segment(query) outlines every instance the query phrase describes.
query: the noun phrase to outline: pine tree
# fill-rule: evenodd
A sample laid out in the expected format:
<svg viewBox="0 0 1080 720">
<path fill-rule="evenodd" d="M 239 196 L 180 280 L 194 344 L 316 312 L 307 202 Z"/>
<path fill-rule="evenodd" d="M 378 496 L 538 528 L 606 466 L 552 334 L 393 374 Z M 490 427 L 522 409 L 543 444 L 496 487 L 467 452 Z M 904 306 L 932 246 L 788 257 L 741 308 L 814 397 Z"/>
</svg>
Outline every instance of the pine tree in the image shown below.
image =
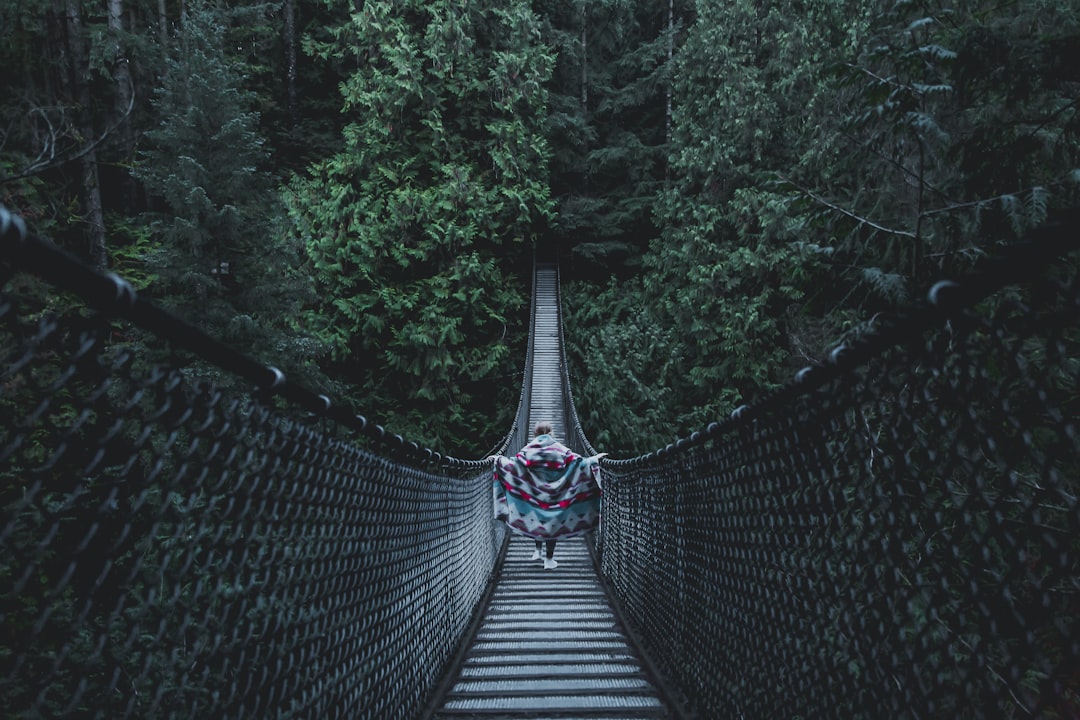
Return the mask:
<svg viewBox="0 0 1080 720">
<path fill-rule="evenodd" d="M 553 82 L 551 123 L 553 148 L 552 187 L 560 206 L 553 228 L 555 241 L 585 262 L 585 267 L 615 270 L 634 263 L 657 231 L 653 221 L 654 204 L 665 177 L 666 133 L 665 121 L 668 74 L 669 19 L 667 6 L 636 0 L 620 0 L 608 3 L 553 3 L 545 7 L 548 30 L 559 52 Z"/>
<path fill-rule="evenodd" d="M 660 230 L 642 259 L 641 281 L 621 288 L 636 300 L 636 311 L 627 310 L 611 288 L 590 302 L 616 303 L 620 309 L 607 320 L 578 311 L 584 326 L 601 335 L 632 335 L 635 328 L 664 328 L 664 333 L 650 332 L 672 360 L 660 374 L 630 353 L 607 359 L 590 370 L 589 381 L 607 389 L 629 382 L 654 404 L 648 411 L 656 422 L 624 429 L 639 450 L 655 439 L 649 426 L 663 426 L 672 434 L 692 432 L 791 377 L 791 373 L 813 356 L 830 332 L 804 316 L 817 301 L 813 294 L 826 270 L 792 205 L 799 199 L 778 180 L 778 172 L 796 166 L 811 119 L 806 117 L 807 104 L 835 61 L 834 51 L 848 40 L 834 22 L 852 10 L 832 1 L 755 3 L 748 0 L 700 0 L 674 62 L 670 178 L 655 207 Z M 603 390 L 579 392 L 579 396 L 603 404 Z"/>
<path fill-rule="evenodd" d="M 310 344 L 295 328 L 300 304 L 309 300 L 306 279 L 297 272 L 300 248 L 283 233 L 284 210 L 266 166 L 267 156 L 250 92 L 243 89 L 243 69 L 229 60 L 224 51 L 224 34 L 230 18 L 218 5 L 208 2 L 189 2 L 153 104 L 159 125 L 146 134 L 147 146 L 140 156 L 136 171 L 156 209 L 145 216 L 155 247 L 143 259 L 155 278 L 149 292 L 206 332 L 287 371 L 303 366 Z"/>
<path fill-rule="evenodd" d="M 832 86 L 825 88 L 819 102 L 835 107 L 835 97 L 846 91 L 850 100 L 839 124 L 824 125 L 818 132 L 819 147 L 843 143 L 849 152 L 831 157 L 809 152 L 804 177 L 825 176 L 847 190 L 840 194 L 820 185 L 805 190 L 818 209 L 829 208 L 829 233 L 843 240 L 835 246 L 857 268 L 876 267 L 914 287 L 950 266 L 964 266 L 994 244 L 1012 241 L 1045 220 L 1051 207 L 1075 204 L 1080 187 L 1071 174 L 1078 163 L 1075 50 L 1080 32 L 1080 11 L 1075 4 L 912 2 L 880 2 L 871 25 Z M 864 273 L 870 292 L 877 292 L 879 274 Z"/>
<path fill-rule="evenodd" d="M 501 432 L 508 424 L 518 354 L 509 352 L 507 327 L 522 320 L 528 279 L 515 275 L 551 212 L 547 183 L 546 90 L 553 57 L 540 38 L 537 20 L 526 2 L 490 3 L 409 0 L 405 2 L 366 1 L 324 42 L 310 42 L 308 48 L 329 61 L 350 59 L 356 69 L 342 85 L 343 109 L 349 120 L 344 132 L 345 149 L 292 183 L 290 204 L 293 221 L 307 246 L 321 288 L 324 331 L 333 347 L 334 369 L 358 387 L 358 400 L 398 432 L 444 447 L 460 433 L 472 439 Z"/>
<path fill-rule="evenodd" d="M 1075 4 L 1008 4 L 877 0 L 749 2 L 745 0 L 701 0 L 676 61 L 670 186 L 658 205 L 661 234 L 646 253 L 639 309 L 651 326 L 680 329 L 665 341 L 683 366 L 669 399 L 659 399 L 674 429 L 705 411 L 720 416 L 790 377 L 797 367 L 819 361 L 832 346 L 874 312 L 914 299 L 931 276 L 949 267 L 961 269 L 996 243 L 1013 241 L 1058 207 L 1075 204 L 1079 193 L 1075 47 L 1079 24 Z M 621 377 L 643 378 L 627 356 L 603 363 L 589 379 L 615 386 Z M 595 313 L 582 315 L 596 332 L 618 331 L 619 313 L 606 326 Z"/>
</svg>

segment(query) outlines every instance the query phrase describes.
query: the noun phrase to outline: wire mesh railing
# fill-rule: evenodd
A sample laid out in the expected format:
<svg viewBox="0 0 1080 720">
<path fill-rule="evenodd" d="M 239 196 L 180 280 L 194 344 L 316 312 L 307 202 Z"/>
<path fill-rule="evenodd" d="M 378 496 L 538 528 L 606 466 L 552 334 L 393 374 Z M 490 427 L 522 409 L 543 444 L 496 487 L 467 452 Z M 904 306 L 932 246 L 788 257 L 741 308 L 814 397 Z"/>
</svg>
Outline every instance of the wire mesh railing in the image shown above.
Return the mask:
<svg viewBox="0 0 1080 720">
<path fill-rule="evenodd" d="M 5 287 L 0 302 L 0 701 L 8 718 L 409 718 L 415 716 L 457 646 L 491 577 L 504 532 L 493 522 L 488 464 L 449 458 L 416 446 L 288 381 L 277 371 L 235 354 L 138 297 L 124 281 L 88 269 L 28 232 L 18 219 L 0 209 L 0 268 Z M 147 366 L 134 351 L 111 341 L 115 315 L 155 329 L 251 381 L 258 392 L 241 397 L 187 384 L 178 365 Z M 38 304 L 15 273 L 31 268 L 104 311 L 75 310 L 59 318 Z"/>
<path fill-rule="evenodd" d="M 1076 246 L 1074 228 L 1055 226 L 964 281 L 938 283 L 924 306 L 880 320 L 874 334 L 834 352 L 827 364 L 802 372 L 794 383 L 734 416 L 648 456 L 605 463 L 601 566 L 656 664 L 702 718 L 1074 718 L 1080 715 L 1080 308 L 1076 258 L 1062 254 Z"/>
</svg>

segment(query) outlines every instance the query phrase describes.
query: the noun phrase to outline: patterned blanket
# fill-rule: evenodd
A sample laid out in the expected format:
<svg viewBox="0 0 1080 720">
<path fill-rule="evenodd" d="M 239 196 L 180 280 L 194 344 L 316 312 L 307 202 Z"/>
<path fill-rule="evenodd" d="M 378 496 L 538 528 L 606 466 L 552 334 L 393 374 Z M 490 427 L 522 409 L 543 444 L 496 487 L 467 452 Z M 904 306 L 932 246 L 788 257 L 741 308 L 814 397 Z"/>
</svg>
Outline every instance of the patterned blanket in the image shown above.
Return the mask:
<svg viewBox="0 0 1080 720">
<path fill-rule="evenodd" d="M 493 492 L 496 518 L 505 521 L 510 529 L 518 534 L 538 539 L 558 539 L 574 537 L 588 533 L 598 526 L 600 515 L 600 469 L 597 461 L 577 455 L 549 435 L 540 435 L 511 458 L 495 457 Z"/>
</svg>

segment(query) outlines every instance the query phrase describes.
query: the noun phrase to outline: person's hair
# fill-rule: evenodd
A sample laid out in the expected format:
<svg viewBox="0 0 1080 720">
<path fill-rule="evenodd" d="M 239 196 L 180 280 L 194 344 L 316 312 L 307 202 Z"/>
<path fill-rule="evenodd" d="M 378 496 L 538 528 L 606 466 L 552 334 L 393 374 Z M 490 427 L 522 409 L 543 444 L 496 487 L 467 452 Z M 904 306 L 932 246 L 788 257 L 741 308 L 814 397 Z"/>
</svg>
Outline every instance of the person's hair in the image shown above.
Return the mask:
<svg viewBox="0 0 1080 720">
<path fill-rule="evenodd" d="M 535 427 L 535 432 L 533 433 L 537 436 L 547 434 L 551 434 L 553 430 L 551 423 L 547 422 L 538 422 Z"/>
</svg>

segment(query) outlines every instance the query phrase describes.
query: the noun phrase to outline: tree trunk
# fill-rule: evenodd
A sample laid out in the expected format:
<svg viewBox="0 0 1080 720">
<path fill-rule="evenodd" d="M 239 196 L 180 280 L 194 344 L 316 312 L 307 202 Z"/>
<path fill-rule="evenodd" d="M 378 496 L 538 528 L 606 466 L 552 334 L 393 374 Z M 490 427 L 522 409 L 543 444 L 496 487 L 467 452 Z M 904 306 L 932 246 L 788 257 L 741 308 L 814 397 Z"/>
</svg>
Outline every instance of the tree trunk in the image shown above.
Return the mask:
<svg viewBox="0 0 1080 720">
<path fill-rule="evenodd" d="M 134 91 L 129 62 L 122 41 L 124 29 L 123 19 L 124 11 L 124 0 L 108 0 L 108 27 L 114 41 L 113 58 L 113 75 L 115 83 L 115 97 L 111 124 L 115 126 L 112 146 L 120 160 L 119 166 L 124 175 L 121 180 L 122 190 L 122 201 L 126 215 L 133 216 L 137 211 L 135 204 L 137 192 L 134 181 L 127 169 L 132 162 L 134 153 L 134 143 L 130 120 L 134 98 Z"/>
<path fill-rule="evenodd" d="M 97 136 L 94 126 L 90 81 L 89 58 L 81 12 L 81 0 L 59 0 L 58 13 L 63 19 L 63 51 L 67 58 L 61 70 L 62 76 L 61 82 L 67 91 L 67 99 L 75 108 L 76 118 L 75 125 L 83 143 L 94 142 Z M 107 266 L 104 218 L 98 171 L 96 150 L 90 149 L 81 153 L 77 161 L 79 172 L 79 192 L 87 241 L 87 255 L 90 263 L 101 270 Z"/>
<path fill-rule="evenodd" d="M 166 9 L 166 0 L 158 0 L 158 18 L 160 39 L 163 43 L 168 36 L 168 19 Z"/>
<path fill-rule="evenodd" d="M 295 20 L 295 0 L 285 0 L 284 5 L 286 64 L 288 103 L 288 109 L 290 125 L 290 136 L 295 140 L 298 134 L 300 121 L 297 86 L 297 50 Z"/>
<path fill-rule="evenodd" d="M 587 66 L 587 5 L 584 1 L 582 4 L 581 47 L 581 101 L 583 113 L 587 116 L 588 108 L 588 88 L 587 83 L 588 79 Z"/>
<path fill-rule="evenodd" d="M 673 49 L 673 34 L 674 0 L 669 0 L 668 5 L 667 28 L 667 52 L 668 78 L 666 90 L 665 133 L 665 140 L 669 145 L 671 141 L 672 125 L 672 75 Z"/>
<path fill-rule="evenodd" d="M 673 65 L 674 19 L 674 0 L 669 0 L 668 6 L 667 29 L 667 79 L 665 93 L 665 144 L 670 147 L 672 140 L 673 123 L 672 108 L 674 74 Z M 664 157 L 665 189 L 670 187 L 671 177 L 670 162 L 666 151 Z"/>
</svg>

